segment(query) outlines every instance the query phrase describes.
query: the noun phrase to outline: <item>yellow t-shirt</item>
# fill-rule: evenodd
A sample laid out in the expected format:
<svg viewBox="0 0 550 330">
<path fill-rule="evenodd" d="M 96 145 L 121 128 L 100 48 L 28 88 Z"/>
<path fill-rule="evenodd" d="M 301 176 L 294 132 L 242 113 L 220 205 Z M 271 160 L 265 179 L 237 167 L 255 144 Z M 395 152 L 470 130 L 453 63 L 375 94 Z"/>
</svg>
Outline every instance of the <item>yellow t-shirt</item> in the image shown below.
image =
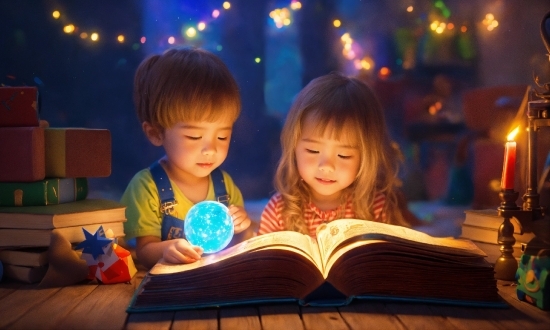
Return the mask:
<svg viewBox="0 0 550 330">
<path fill-rule="evenodd" d="M 148 168 L 140 171 L 132 178 L 121 198 L 121 203 L 126 205 L 126 216 L 127 220 L 124 224 L 125 236 L 125 240 L 143 236 L 154 236 L 161 237 L 161 227 L 163 214 L 160 211 L 160 201 L 158 191 L 150 172 Z M 187 213 L 194 203 L 189 200 L 174 183 L 170 180 L 175 199 L 179 203 L 174 207 L 174 211 L 171 215 L 180 219 L 184 219 Z M 240 191 L 226 172 L 222 171 L 227 192 L 230 196 L 230 205 L 244 206 L 244 202 Z M 212 178 L 209 176 L 209 186 L 207 196 L 205 200 L 215 200 L 215 196 Z"/>
</svg>

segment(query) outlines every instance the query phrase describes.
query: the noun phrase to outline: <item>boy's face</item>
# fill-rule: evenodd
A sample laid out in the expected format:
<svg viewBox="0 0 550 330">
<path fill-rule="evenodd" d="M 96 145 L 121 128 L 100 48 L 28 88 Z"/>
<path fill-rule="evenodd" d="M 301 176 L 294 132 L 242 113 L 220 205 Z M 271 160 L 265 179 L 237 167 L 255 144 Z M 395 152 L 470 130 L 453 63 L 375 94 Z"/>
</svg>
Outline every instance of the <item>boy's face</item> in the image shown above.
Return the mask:
<svg viewBox="0 0 550 330">
<path fill-rule="evenodd" d="M 306 120 L 304 123 L 301 137 L 297 144 L 295 152 L 298 170 L 301 177 L 307 185 L 311 188 L 313 201 L 321 202 L 334 201 L 339 198 L 343 190 L 353 183 L 358 173 L 360 164 L 360 152 L 358 146 L 349 137 L 345 130 L 337 140 L 332 134 L 332 128 L 330 124 L 321 135 L 314 131 L 314 126 L 311 120 Z"/>
<path fill-rule="evenodd" d="M 191 176 L 197 178 L 207 177 L 213 170 L 221 165 L 227 156 L 231 137 L 233 122 L 223 118 L 213 122 L 198 121 L 196 122 L 181 122 L 164 131 L 162 138 L 162 146 L 164 147 L 170 166 L 173 170 L 177 171 L 184 176 Z"/>
</svg>

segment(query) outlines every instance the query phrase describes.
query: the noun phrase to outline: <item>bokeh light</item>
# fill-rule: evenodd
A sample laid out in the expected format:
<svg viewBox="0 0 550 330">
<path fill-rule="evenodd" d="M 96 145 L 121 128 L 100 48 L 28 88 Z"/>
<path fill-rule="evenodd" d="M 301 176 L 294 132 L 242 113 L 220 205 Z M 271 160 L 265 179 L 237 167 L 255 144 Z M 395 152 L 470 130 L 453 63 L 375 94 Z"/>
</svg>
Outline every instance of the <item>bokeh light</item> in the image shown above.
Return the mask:
<svg viewBox="0 0 550 330">
<path fill-rule="evenodd" d="M 184 227 L 185 238 L 192 244 L 201 247 L 205 253 L 214 253 L 219 251 L 226 247 L 232 239 L 234 232 L 233 222 L 228 209 L 225 205 L 215 201 L 204 201 L 196 204 L 189 210 L 185 218 Z"/>
<path fill-rule="evenodd" d="M 93 41 L 98 41 L 99 37 L 98 33 L 94 33 L 96 32 L 92 33 L 90 36 L 90 39 Z"/>
<path fill-rule="evenodd" d="M 52 14 L 53 18 L 58 19 L 60 18 L 60 12 L 56 10 L 55 12 L 54 10 Z"/>
</svg>

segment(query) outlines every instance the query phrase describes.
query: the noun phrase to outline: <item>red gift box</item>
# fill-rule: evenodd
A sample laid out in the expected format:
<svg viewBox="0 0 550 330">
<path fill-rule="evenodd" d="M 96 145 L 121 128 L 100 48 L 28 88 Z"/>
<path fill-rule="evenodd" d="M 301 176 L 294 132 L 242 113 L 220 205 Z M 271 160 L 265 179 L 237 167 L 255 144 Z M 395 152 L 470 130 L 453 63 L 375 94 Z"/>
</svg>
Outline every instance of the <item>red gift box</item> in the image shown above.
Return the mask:
<svg viewBox="0 0 550 330">
<path fill-rule="evenodd" d="M 38 91 L 36 87 L 0 87 L 0 127 L 35 127 L 39 126 L 38 101 Z"/>
</svg>

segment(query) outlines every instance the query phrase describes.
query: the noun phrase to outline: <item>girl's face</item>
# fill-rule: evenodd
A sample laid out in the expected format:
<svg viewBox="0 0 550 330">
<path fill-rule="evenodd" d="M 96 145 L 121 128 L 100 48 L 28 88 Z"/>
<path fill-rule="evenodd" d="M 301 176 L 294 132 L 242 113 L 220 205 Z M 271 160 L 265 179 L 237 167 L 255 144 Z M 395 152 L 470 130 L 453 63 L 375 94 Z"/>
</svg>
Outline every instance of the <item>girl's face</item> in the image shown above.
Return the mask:
<svg viewBox="0 0 550 330">
<path fill-rule="evenodd" d="M 311 188 L 312 194 L 312 201 L 319 207 L 324 203 L 334 203 L 339 201 L 343 190 L 351 185 L 355 180 L 359 170 L 360 162 L 360 151 L 358 146 L 349 127 L 344 127 L 338 140 L 333 133 L 333 129 L 332 125 L 328 125 L 324 132 L 320 133 L 315 130 L 315 126 L 313 120 L 306 118 L 302 130 L 302 135 L 297 144 L 295 152 L 298 170 L 299 173 L 304 182 Z"/>
</svg>

